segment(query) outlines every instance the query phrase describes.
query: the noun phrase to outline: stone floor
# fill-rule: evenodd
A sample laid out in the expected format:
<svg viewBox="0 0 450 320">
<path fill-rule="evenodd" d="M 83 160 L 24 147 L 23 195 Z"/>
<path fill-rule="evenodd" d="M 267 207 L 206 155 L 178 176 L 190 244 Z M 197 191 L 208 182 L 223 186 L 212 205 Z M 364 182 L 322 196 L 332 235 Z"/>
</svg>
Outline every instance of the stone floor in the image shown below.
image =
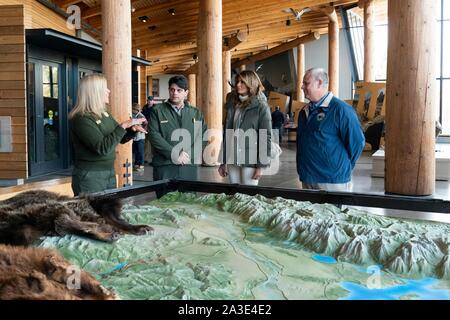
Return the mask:
<svg viewBox="0 0 450 320">
<path fill-rule="evenodd" d="M 260 186 L 267 186 L 281 188 L 292 188 L 296 189 L 300 188 L 300 184 L 296 168 L 296 148 L 295 143 L 290 143 L 284 142 L 282 145 L 283 152 L 281 158 L 280 171 L 275 175 L 267 176 L 263 176 L 260 182 Z M 353 183 L 352 192 L 371 194 L 384 194 L 384 179 L 371 177 L 372 161 L 370 152 L 365 152 L 358 161 L 353 173 Z M 219 182 L 227 183 L 227 179 L 220 177 L 216 167 L 199 167 L 199 177 L 200 181 Z M 450 181 L 436 181 L 436 191 L 432 198 L 437 198 L 450 200 Z M 153 167 L 146 165 L 144 172 L 134 172 L 134 180 L 136 184 L 148 182 L 153 180 L 152 175 Z"/>
</svg>

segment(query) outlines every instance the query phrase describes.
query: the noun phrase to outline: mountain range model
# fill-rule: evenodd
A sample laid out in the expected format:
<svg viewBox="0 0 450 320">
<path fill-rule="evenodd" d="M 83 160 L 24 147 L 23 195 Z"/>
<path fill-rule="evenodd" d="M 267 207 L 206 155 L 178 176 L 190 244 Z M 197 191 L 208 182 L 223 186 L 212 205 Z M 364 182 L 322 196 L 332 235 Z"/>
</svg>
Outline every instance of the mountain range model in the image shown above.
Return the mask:
<svg viewBox="0 0 450 320">
<path fill-rule="evenodd" d="M 366 266 L 378 264 L 395 273 L 416 277 L 431 276 L 450 280 L 450 260 L 449 256 L 450 238 L 450 225 L 443 223 L 393 218 L 375 215 L 359 210 L 348 208 L 342 211 L 334 205 L 326 204 L 315 204 L 280 198 L 270 199 L 260 196 L 250 196 L 242 194 L 237 194 L 230 196 L 223 194 L 210 194 L 198 197 L 191 194 L 173 193 L 166 196 L 164 200 L 200 203 L 239 215 L 243 221 L 252 225 L 268 229 L 273 236 L 298 243 L 304 248 L 314 252 L 334 257 L 338 260 Z"/>
</svg>

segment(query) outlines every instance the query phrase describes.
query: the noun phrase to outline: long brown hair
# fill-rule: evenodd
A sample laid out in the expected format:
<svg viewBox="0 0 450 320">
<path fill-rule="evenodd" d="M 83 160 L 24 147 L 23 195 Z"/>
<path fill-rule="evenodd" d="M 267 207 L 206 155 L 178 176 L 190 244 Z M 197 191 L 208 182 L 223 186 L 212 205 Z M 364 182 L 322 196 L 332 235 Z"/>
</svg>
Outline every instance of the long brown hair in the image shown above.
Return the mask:
<svg viewBox="0 0 450 320">
<path fill-rule="evenodd" d="M 252 96 L 257 96 L 262 93 L 265 90 L 259 77 L 256 72 L 255 72 L 251 70 L 245 70 L 241 72 L 236 76 L 236 85 L 239 80 L 240 80 L 246 85 L 249 91 L 249 98 L 254 97 Z"/>
</svg>

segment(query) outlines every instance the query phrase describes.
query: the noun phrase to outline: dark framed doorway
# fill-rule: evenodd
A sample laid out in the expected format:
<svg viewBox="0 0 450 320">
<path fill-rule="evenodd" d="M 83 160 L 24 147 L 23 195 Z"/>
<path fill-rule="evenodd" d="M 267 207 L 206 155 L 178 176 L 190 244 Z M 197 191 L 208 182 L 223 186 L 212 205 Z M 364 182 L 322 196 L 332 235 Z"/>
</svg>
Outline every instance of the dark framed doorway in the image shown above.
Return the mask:
<svg viewBox="0 0 450 320">
<path fill-rule="evenodd" d="M 27 113 L 28 121 L 28 143 L 29 175 L 33 176 L 45 174 L 63 169 L 64 165 L 63 137 L 66 136 L 65 128 L 62 123 L 67 121 L 65 114 L 62 107 L 66 103 L 65 84 L 65 65 L 61 63 L 52 62 L 34 59 L 29 59 L 27 65 L 28 107 Z"/>
</svg>

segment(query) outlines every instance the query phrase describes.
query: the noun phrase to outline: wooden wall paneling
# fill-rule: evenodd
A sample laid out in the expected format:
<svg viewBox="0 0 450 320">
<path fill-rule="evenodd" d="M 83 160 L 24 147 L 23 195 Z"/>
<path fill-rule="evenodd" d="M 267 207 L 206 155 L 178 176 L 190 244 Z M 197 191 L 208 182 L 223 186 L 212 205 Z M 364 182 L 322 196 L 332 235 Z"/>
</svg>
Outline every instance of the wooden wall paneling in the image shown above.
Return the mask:
<svg viewBox="0 0 450 320">
<path fill-rule="evenodd" d="M 27 161 L 27 158 L 25 153 L 0 153 L 0 162 L 4 162 L 19 161 Z"/>
<path fill-rule="evenodd" d="M 25 4 L 11 5 L 3 5 L 4 3 L 0 2 L 0 109 L 0 116 L 10 116 L 12 121 L 12 152 L 4 153 L 0 153 L 0 179 L 22 179 L 27 177 L 27 135 L 25 118 L 26 116 L 26 94 L 25 71 L 25 5 L 28 1 L 24 1 Z"/>
<path fill-rule="evenodd" d="M 31 7 L 30 5 L 31 10 L 32 20 L 32 28 L 50 28 L 74 36 L 76 35 L 76 31 L 68 28 L 66 23 L 67 21 L 65 18 L 36 1 L 31 1 Z"/>
<path fill-rule="evenodd" d="M 26 114 L 24 109 L 19 107 L 20 108 L 4 108 L 0 107 L 0 116 L 4 116 L 19 117 L 24 117 Z"/>
<path fill-rule="evenodd" d="M 27 175 L 27 171 L 25 170 L 7 170 L 9 169 L 1 170 L 0 168 L 0 179 L 25 179 Z M 10 162 L 9 160 L 8 163 Z"/>
<path fill-rule="evenodd" d="M 0 6 L 9 5 L 22 5 L 24 14 L 23 19 L 23 23 L 27 29 L 36 28 L 51 28 L 56 30 L 70 35 L 75 36 L 76 32 L 68 28 L 66 24 L 66 19 L 50 9 L 35 0 L 0 0 Z M 0 18 L 0 27 L 2 24 L 2 18 Z M 1 11 L 4 11 L 6 15 L 7 13 L 6 9 Z M 8 9 L 8 12 L 10 12 L 14 9 Z M 16 25 L 16 23 L 8 25 Z"/>
</svg>

